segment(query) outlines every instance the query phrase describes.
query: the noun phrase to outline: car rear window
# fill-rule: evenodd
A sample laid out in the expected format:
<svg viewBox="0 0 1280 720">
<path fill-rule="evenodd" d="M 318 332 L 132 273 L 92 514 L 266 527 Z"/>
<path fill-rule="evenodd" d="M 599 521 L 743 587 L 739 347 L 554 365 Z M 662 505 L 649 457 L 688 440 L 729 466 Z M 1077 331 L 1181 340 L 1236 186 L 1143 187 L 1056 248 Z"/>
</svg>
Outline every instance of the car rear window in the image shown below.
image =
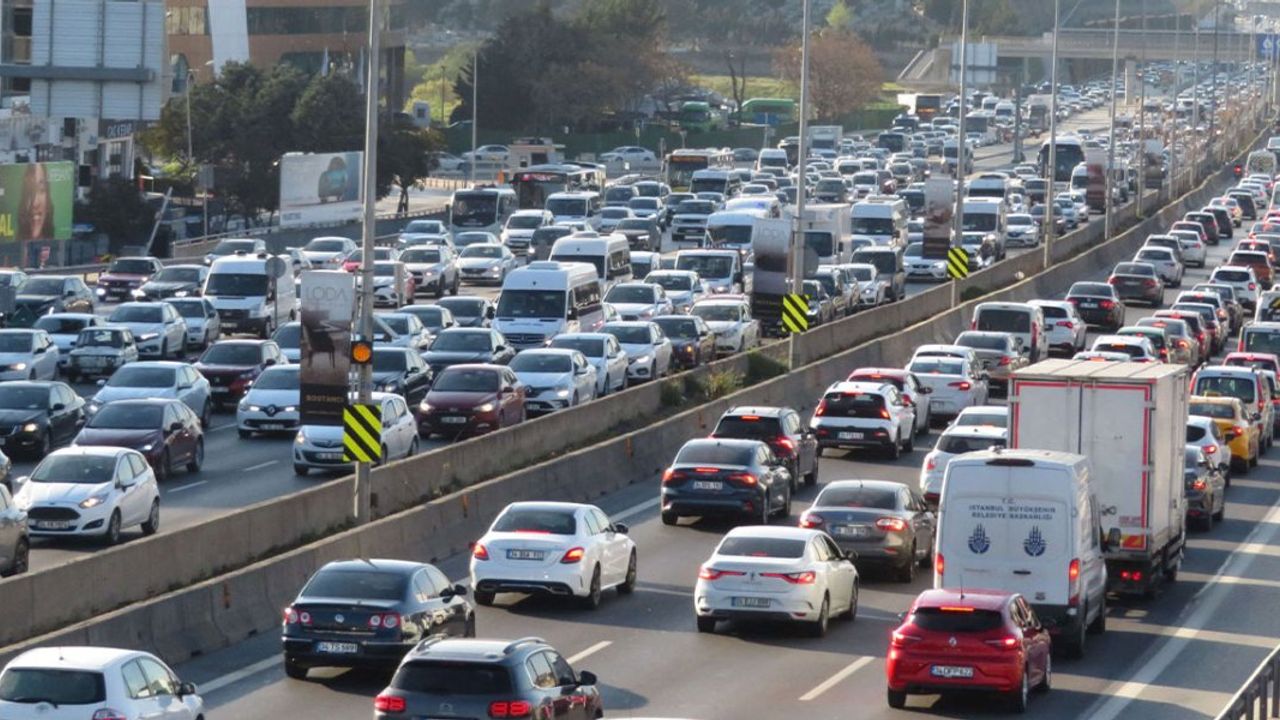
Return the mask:
<svg viewBox="0 0 1280 720">
<path fill-rule="evenodd" d="M 898 492 L 892 489 L 861 487 L 837 487 L 825 489 L 814 502 L 814 506 L 841 506 L 857 508 L 885 509 L 890 510 L 896 509 Z"/>
<path fill-rule="evenodd" d="M 1280 332 L 1269 332 L 1246 329 L 1244 332 L 1243 349 L 1250 352 L 1271 353 L 1280 353 Z"/>
<path fill-rule="evenodd" d="M 950 454 L 959 454 L 987 450 L 994 446 L 1002 447 L 1006 444 L 1003 440 L 991 438 L 966 436 L 944 436 L 939 439 L 937 449 Z"/>
<path fill-rule="evenodd" d="M 717 437 L 755 439 L 776 437 L 781 434 L 777 417 L 740 416 L 729 416 L 721 419 L 713 434 Z"/>
<path fill-rule="evenodd" d="M 1189 414 L 1198 415 L 1218 419 L 1224 419 L 1231 420 L 1235 419 L 1235 413 L 1233 407 L 1225 403 L 1191 403 L 1189 409 Z"/>
<path fill-rule="evenodd" d="M 992 335 L 966 332 L 957 337 L 955 344 L 979 349 L 996 350 L 1007 350 L 1010 344 L 1008 336 L 1002 335 Z"/>
<path fill-rule="evenodd" d="M 504 513 L 494 524 L 493 531 L 502 532 L 529 532 L 562 535 L 576 535 L 576 520 L 572 511 L 568 510 L 548 509 L 517 508 Z"/>
<path fill-rule="evenodd" d="M 982 331 L 996 331 L 1020 333 L 1030 333 L 1031 321 L 1031 313 L 1019 310 L 986 308 L 979 311 L 975 329 Z"/>
<path fill-rule="evenodd" d="M 1255 381 L 1250 378 L 1223 376 L 1202 376 L 1197 378 L 1193 394 L 1198 395 L 1214 395 L 1238 398 L 1247 404 L 1254 402 Z"/>
<path fill-rule="evenodd" d="M 835 392 L 827 394 L 824 398 L 824 408 L 821 416 L 828 417 L 882 419 L 886 416 L 883 413 L 885 407 L 883 395 L 868 393 L 854 393 Z"/>
<path fill-rule="evenodd" d="M 1067 309 L 1056 306 L 1050 306 L 1046 305 L 1041 307 L 1043 313 L 1046 318 L 1064 318 L 1068 317 Z"/>
<path fill-rule="evenodd" d="M 347 598 L 381 600 L 399 600 L 404 597 L 408 579 L 406 575 L 370 570 L 322 570 L 305 585 L 302 595 L 314 597 Z"/>
<path fill-rule="evenodd" d="M 795 559 L 803 556 L 806 540 L 796 539 L 741 536 L 733 536 L 725 538 L 715 553 L 722 555 L 758 557 L 788 558 Z"/>
<path fill-rule="evenodd" d="M 1000 628 L 1003 623 L 1002 615 L 998 611 L 969 608 L 956 608 L 926 607 L 916 609 L 911 618 L 911 622 L 920 629 L 949 633 L 969 633 L 986 632 Z"/>
<path fill-rule="evenodd" d="M 698 464 L 744 466 L 751 465 L 755 454 L 754 448 L 749 447 L 731 446 L 708 442 L 702 442 L 695 444 L 688 444 L 681 449 L 676 458 L 675 462 L 679 464 Z"/>
<path fill-rule="evenodd" d="M 88 705 L 106 701 L 105 682 L 102 673 L 89 671 L 18 667 L 8 669 L 0 678 L 0 701 L 29 704 L 46 702 L 56 707 L 64 705 Z"/>
<path fill-rule="evenodd" d="M 1205 428 L 1194 425 L 1190 425 L 1187 427 L 1186 438 L 1186 442 L 1197 442 L 1201 440 L 1206 436 L 1207 432 Z"/>
<path fill-rule="evenodd" d="M 957 359 L 933 357 L 923 357 L 915 360 L 911 363 L 909 369 L 913 372 L 919 374 L 934 374 L 959 375 L 963 373 L 963 362 Z"/>
<path fill-rule="evenodd" d="M 413 661 L 405 664 L 398 669 L 391 683 L 391 687 L 404 692 L 449 695 L 467 695 L 490 696 L 512 692 L 512 683 L 509 670 L 503 666 L 485 663 L 427 661 Z"/>
<path fill-rule="evenodd" d="M 1249 273 L 1242 270 L 1230 270 L 1220 269 L 1214 272 L 1211 279 L 1216 282 L 1223 281 L 1237 283 L 1249 281 Z"/>
</svg>

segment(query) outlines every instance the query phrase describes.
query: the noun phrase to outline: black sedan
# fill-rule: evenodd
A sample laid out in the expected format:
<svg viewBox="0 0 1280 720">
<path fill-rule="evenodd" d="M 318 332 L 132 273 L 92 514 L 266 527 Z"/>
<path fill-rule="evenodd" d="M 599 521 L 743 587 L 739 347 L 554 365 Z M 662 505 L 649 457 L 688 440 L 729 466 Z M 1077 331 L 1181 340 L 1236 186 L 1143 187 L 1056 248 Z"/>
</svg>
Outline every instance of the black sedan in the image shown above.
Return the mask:
<svg viewBox="0 0 1280 720">
<path fill-rule="evenodd" d="M 710 437 L 723 438 L 760 440 L 768 443 L 776 455 L 785 462 L 792 479 L 792 489 L 794 493 L 802 480 L 807 485 L 816 485 L 818 475 L 820 448 L 815 435 L 802 420 L 798 412 L 786 407 L 747 406 L 731 408 L 721 416 Z"/>
<path fill-rule="evenodd" d="M 304 679 L 311 667 L 346 667 L 369 666 L 393 669 L 418 642 L 429 636 L 475 637 L 475 615 L 473 606 L 465 599 L 466 588 L 449 583 L 445 575 L 433 565 L 398 560 L 368 559 L 329 562 L 311 577 L 292 604 L 285 610 L 282 634 L 285 673 L 291 678 Z"/>
<path fill-rule="evenodd" d="M 787 517 L 790 513 L 792 479 L 783 462 L 764 441 L 710 438 L 687 441 L 662 476 L 660 505 L 662 522 L 666 525 L 675 525 L 683 516 L 703 516 L 733 517 L 750 524 L 768 524 L 769 518 L 776 516 Z"/>
<path fill-rule="evenodd" d="M 1113 287 L 1121 299 L 1138 301 L 1148 303 L 1151 307 L 1158 308 L 1163 306 L 1164 284 L 1153 264 L 1139 262 L 1121 262 L 1116 265 L 1107 281 Z"/>
<path fill-rule="evenodd" d="M 135 300 L 152 301 L 176 297 L 192 297 L 201 295 L 204 282 L 209 272 L 209 267 L 202 265 L 193 264 L 191 265 L 174 265 L 166 267 L 132 293 Z"/>
<path fill-rule="evenodd" d="M 1117 330 L 1124 325 L 1125 305 L 1114 287 L 1108 283 L 1100 282 L 1077 282 L 1072 285 L 1065 299 L 1076 306 L 1079 313 L 1088 325 L 1101 327 L 1111 331 Z"/>
<path fill-rule="evenodd" d="M 672 363 L 674 367 L 684 369 L 696 367 L 715 358 L 715 335 L 700 316 L 686 315 L 665 315 L 656 317 L 653 320 L 670 340 L 673 346 Z"/>
<path fill-rule="evenodd" d="M 41 458 L 57 446 L 72 441 L 85 422 L 85 402 L 67 384 L 54 381 L 9 381 L 0 384 L 0 446 L 8 455 L 25 454 L 34 459 Z"/>
<path fill-rule="evenodd" d="M 514 357 L 515 351 L 501 334 L 496 331 L 486 328 L 453 327 L 443 331 L 436 336 L 429 348 L 422 356 L 429 366 L 434 376 L 451 365 L 466 364 L 490 364 L 505 365 Z"/>
<path fill-rule="evenodd" d="M 422 400 L 430 389 L 432 382 L 432 374 L 428 365 L 418 353 L 408 348 L 398 347 L 375 347 L 373 354 L 373 384 L 377 390 L 401 395 L 411 407 Z"/>
<path fill-rule="evenodd" d="M 492 301 L 481 297 L 460 295 L 439 299 L 436 304 L 450 311 L 457 326 L 471 328 L 488 327 L 495 314 L 496 307 Z"/>
<path fill-rule="evenodd" d="M 907 583 L 915 581 L 917 567 L 930 566 L 935 546 L 936 516 L 928 508 L 923 498 L 904 484 L 890 481 L 868 480 L 838 480 L 825 485 L 811 507 L 800 518 L 801 527 L 821 529 L 829 534 L 843 550 L 856 553 L 858 564 L 880 565 L 893 570 L 898 580 Z"/>
</svg>

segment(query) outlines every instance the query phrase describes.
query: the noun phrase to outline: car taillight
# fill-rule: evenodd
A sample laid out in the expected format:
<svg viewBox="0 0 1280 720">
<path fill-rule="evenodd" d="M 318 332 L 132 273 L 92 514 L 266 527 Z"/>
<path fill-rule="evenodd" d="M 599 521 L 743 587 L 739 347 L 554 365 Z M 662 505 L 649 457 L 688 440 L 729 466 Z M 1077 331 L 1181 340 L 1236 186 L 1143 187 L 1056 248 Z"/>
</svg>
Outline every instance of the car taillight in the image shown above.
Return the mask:
<svg viewBox="0 0 1280 720">
<path fill-rule="evenodd" d="M 530 717 L 532 710 L 532 704 L 526 701 L 496 701 L 490 703 L 488 710 L 490 718 L 517 718 Z"/>
<path fill-rule="evenodd" d="M 1206 481 L 1202 478 L 1196 478 L 1192 483 L 1192 489 L 1198 491 L 1204 491 L 1207 487 Z"/>
<path fill-rule="evenodd" d="M 1230 429 L 1230 432 L 1233 437 L 1241 437 L 1245 434 L 1246 430 L 1244 427 L 1237 426 Z"/>
<path fill-rule="evenodd" d="M 1108 284 L 1115 285 L 1119 284 L 1119 278 L 1113 277 L 1111 277 L 1107 279 Z"/>
<path fill-rule="evenodd" d="M 1213 454 L 1217 452 L 1218 448 L 1216 444 L 1207 444 L 1202 446 L 1202 450 L 1207 454 Z"/>
<path fill-rule="evenodd" d="M 1189 349 L 1190 345 L 1188 341 L 1179 339 L 1177 342 L 1178 347 L 1181 349 Z"/>
<path fill-rule="evenodd" d="M 698 577 L 704 580 L 713 581 L 725 576 L 742 576 L 746 574 L 742 571 L 724 570 L 703 566 L 699 571 Z"/>
<path fill-rule="evenodd" d="M 790 584 L 801 585 L 813 584 L 816 580 L 816 574 L 812 571 L 802 571 L 804 572 L 784 573 L 761 573 L 761 576 L 783 580 Z"/>
<path fill-rule="evenodd" d="M 687 473 L 680 470 L 668 469 L 663 473 L 662 484 L 666 485 L 677 484 L 687 479 Z"/>
<path fill-rule="evenodd" d="M 374 705 L 375 711 L 387 713 L 403 713 L 407 708 L 406 700 L 402 697 L 390 695 L 379 695 L 375 698 Z"/>
<path fill-rule="evenodd" d="M 894 647 L 904 647 L 910 644 L 921 641 L 921 637 L 908 634 L 900 630 L 894 630 L 891 636 L 891 645 Z"/>
<path fill-rule="evenodd" d="M 925 466 L 925 471 L 932 471 L 936 469 L 937 465 L 937 458 L 931 454 L 926 457 Z"/>
<path fill-rule="evenodd" d="M 971 321 L 971 325 L 970 329 L 973 330 L 977 330 L 977 327 L 976 318 L 972 320 Z"/>
<path fill-rule="evenodd" d="M 814 412 L 814 416 L 823 416 L 827 409 L 827 402 L 824 398 L 818 405 Z"/>
<path fill-rule="evenodd" d="M 1009 366 L 1012 362 L 1012 358 L 1008 356 L 1003 356 L 999 359 L 998 364 L 1000 366 Z"/>
<path fill-rule="evenodd" d="M 1074 305 L 1078 305 L 1080 301 L 1078 298 L 1068 298 L 1067 301 Z"/>
<path fill-rule="evenodd" d="M 1256 284 L 1251 282 L 1247 285 L 1247 289 L 1251 291 L 1256 290 Z"/>
<path fill-rule="evenodd" d="M 560 561 L 561 564 L 574 564 L 582 561 L 585 555 L 585 549 L 582 547 L 573 547 L 566 551 Z"/>
<path fill-rule="evenodd" d="M 489 560 L 489 555 L 486 547 L 480 543 L 475 543 L 472 550 L 473 559 L 485 561 Z"/>
<path fill-rule="evenodd" d="M 128 718 L 123 712 L 109 708 L 103 708 L 94 712 L 92 716 L 92 720 L 128 720 Z"/>
<path fill-rule="evenodd" d="M 819 515 L 815 515 L 806 513 L 802 515 L 799 523 L 800 527 L 807 528 L 819 528 L 825 524 L 825 520 Z"/>
<path fill-rule="evenodd" d="M 1099 304 L 1102 309 L 1112 309 L 1115 305 L 1114 301 L 1108 300 L 1102 300 Z"/>
<path fill-rule="evenodd" d="M 901 532 L 905 530 L 907 526 L 905 521 L 896 517 L 882 517 L 876 520 L 875 525 L 877 528 L 891 532 Z"/>
<path fill-rule="evenodd" d="M 986 640 L 985 643 L 993 647 L 1003 650 L 1016 650 L 1020 645 L 1020 640 L 1015 636 L 1010 635 L 999 638 Z"/>
<path fill-rule="evenodd" d="M 955 382 L 952 382 L 947 385 L 950 387 L 956 388 L 963 391 L 967 391 L 971 389 L 972 385 L 969 381 L 959 381 Z"/>
<path fill-rule="evenodd" d="M 290 607 L 284 610 L 283 615 L 285 624 L 297 624 L 299 619 L 297 611 L 294 608 Z"/>
<path fill-rule="evenodd" d="M 374 628 L 384 627 L 390 629 L 392 629 L 399 626 L 401 620 L 399 615 L 395 613 L 386 613 L 384 614 L 375 614 L 370 617 L 368 621 L 369 627 Z"/>
<path fill-rule="evenodd" d="M 1067 329 L 1074 329 L 1074 324 L 1071 320 L 1060 321 L 1055 322 L 1057 326 L 1066 328 Z"/>
<path fill-rule="evenodd" d="M 729 475 L 726 479 L 732 483 L 749 487 L 753 487 L 758 484 L 758 480 L 753 474 L 747 473 L 734 473 Z"/>
<path fill-rule="evenodd" d="M 934 561 L 934 570 L 939 580 L 941 580 L 945 572 L 945 559 L 943 553 L 936 553 Z"/>
<path fill-rule="evenodd" d="M 772 443 L 778 454 L 790 457 L 795 452 L 795 444 L 789 437 L 777 437 Z"/>
<path fill-rule="evenodd" d="M 887 420 L 891 419 L 889 411 L 885 408 L 881 408 L 879 412 L 881 418 Z"/>
</svg>

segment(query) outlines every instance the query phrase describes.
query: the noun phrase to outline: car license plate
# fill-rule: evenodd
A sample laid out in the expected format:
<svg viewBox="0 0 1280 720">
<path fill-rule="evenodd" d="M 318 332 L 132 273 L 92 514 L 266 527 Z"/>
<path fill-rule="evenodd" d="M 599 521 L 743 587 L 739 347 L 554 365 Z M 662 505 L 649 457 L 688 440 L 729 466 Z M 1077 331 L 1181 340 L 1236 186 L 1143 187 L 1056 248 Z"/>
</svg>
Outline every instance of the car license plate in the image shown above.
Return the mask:
<svg viewBox="0 0 1280 720">
<path fill-rule="evenodd" d="M 342 453 L 332 452 L 316 453 L 317 458 L 322 461 L 337 461 L 342 459 Z"/>
<path fill-rule="evenodd" d="M 703 490 L 718 491 L 722 489 L 723 485 L 722 481 L 694 481 L 691 487 L 695 490 Z"/>
<path fill-rule="evenodd" d="M 353 654 L 357 653 L 359 648 L 357 644 L 353 643 L 329 642 L 317 642 L 315 648 L 318 653 L 343 654 Z"/>
<path fill-rule="evenodd" d="M 466 424 L 466 418 L 459 416 L 445 416 L 440 419 L 443 424 Z"/>
<path fill-rule="evenodd" d="M 229 388 L 224 387 L 212 386 L 211 390 L 213 394 L 224 394 L 229 392 Z"/>
<path fill-rule="evenodd" d="M 32 525 L 37 529 L 56 530 L 62 530 L 69 529 L 71 525 L 70 521 L 53 521 L 46 520 L 42 521 L 32 521 Z"/>
<path fill-rule="evenodd" d="M 283 423 L 264 423 L 259 426 L 263 430 L 283 430 L 285 427 Z"/>
<path fill-rule="evenodd" d="M 845 537 L 850 537 L 854 538 L 865 537 L 869 534 L 869 530 L 866 526 L 844 525 L 833 526 L 834 535 Z"/>
<path fill-rule="evenodd" d="M 973 678 L 973 668 L 965 666 L 947 666 L 935 665 L 931 667 L 931 674 L 936 677 L 949 678 Z"/>
<path fill-rule="evenodd" d="M 838 435 L 839 439 L 846 440 L 860 440 L 864 438 L 864 433 L 860 432 L 840 432 Z"/>
<path fill-rule="evenodd" d="M 513 560 L 543 560 L 545 555 L 544 551 L 528 550 L 517 550 L 513 549 L 507 551 L 507 558 Z"/>
<path fill-rule="evenodd" d="M 731 601 L 732 607 L 759 608 L 769 608 L 772 601 L 768 598 L 750 597 L 733 597 Z"/>
<path fill-rule="evenodd" d="M 78 359 L 78 364 L 85 367 L 100 367 L 104 362 L 103 358 L 91 357 L 82 357 Z"/>
</svg>

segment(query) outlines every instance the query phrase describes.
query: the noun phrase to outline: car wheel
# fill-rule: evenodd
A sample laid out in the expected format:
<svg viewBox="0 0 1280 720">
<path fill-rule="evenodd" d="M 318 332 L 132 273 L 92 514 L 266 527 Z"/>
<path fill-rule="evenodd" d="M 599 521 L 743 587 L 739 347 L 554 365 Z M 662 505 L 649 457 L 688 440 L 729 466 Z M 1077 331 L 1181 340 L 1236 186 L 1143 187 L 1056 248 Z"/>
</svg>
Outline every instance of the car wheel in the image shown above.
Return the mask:
<svg viewBox="0 0 1280 720">
<path fill-rule="evenodd" d="M 204 442 L 202 438 L 197 440 L 196 448 L 191 459 L 185 468 L 191 473 L 199 472 L 204 460 Z"/>
<path fill-rule="evenodd" d="M 18 575 L 25 573 L 29 567 L 29 543 L 26 539 L 22 539 L 18 543 L 15 549 L 14 557 L 9 570 L 0 575 L 6 577 Z"/>
<path fill-rule="evenodd" d="M 1209 532 L 1213 529 L 1215 521 L 1213 514 L 1209 513 L 1200 516 L 1198 524 L 1199 528 L 1202 532 Z"/>
<path fill-rule="evenodd" d="M 481 606 L 492 606 L 495 600 L 496 593 L 492 591 L 478 590 L 478 589 L 473 592 L 473 597 L 477 604 Z"/>
<path fill-rule="evenodd" d="M 158 499 L 153 500 L 147 520 L 142 523 L 141 528 L 144 535 L 148 536 L 153 535 L 159 530 L 160 524 L 160 504 Z"/>
<path fill-rule="evenodd" d="M 1089 624 L 1088 629 L 1089 634 L 1099 635 L 1105 633 L 1107 622 L 1107 607 L 1104 593 L 1102 601 L 1102 605 L 1098 614 L 1093 621 Z"/>
<path fill-rule="evenodd" d="M 1024 666 L 1021 682 L 1019 688 L 1015 689 L 1010 697 L 1010 707 L 1011 711 L 1018 714 L 1022 714 L 1026 712 L 1029 704 L 1028 668 Z"/>
<path fill-rule="evenodd" d="M 667 526 L 674 526 L 678 524 L 679 516 L 673 513 L 666 512 L 662 512 L 661 517 L 662 523 Z"/>
<path fill-rule="evenodd" d="M 813 486 L 817 484 L 819 473 L 819 460 L 821 453 L 816 451 L 814 459 L 812 470 L 804 476 L 804 483 L 808 486 Z"/>
<path fill-rule="evenodd" d="M 297 680 L 305 680 L 307 677 L 308 669 L 287 656 L 284 661 L 284 668 L 287 677 Z"/>
<path fill-rule="evenodd" d="M 103 544 L 110 546 L 117 544 L 120 538 L 121 524 L 121 517 L 118 510 L 113 512 L 108 522 L 107 529 L 102 538 Z"/>
<path fill-rule="evenodd" d="M 696 626 L 699 633 L 714 633 L 717 625 L 717 619 L 713 617 L 696 616 Z"/>
<path fill-rule="evenodd" d="M 412 440 L 406 457 L 410 457 L 414 456 L 418 454 L 420 449 L 419 446 L 419 441 L 417 437 L 414 437 Z"/>
<path fill-rule="evenodd" d="M 829 617 L 829 598 L 824 596 L 817 619 L 809 624 L 807 629 L 809 637 L 820 638 L 824 637 L 828 629 Z"/>
<path fill-rule="evenodd" d="M 784 520 L 791 516 L 792 506 L 792 488 L 788 486 L 786 493 L 786 498 L 778 513 L 778 517 Z"/>
<path fill-rule="evenodd" d="M 241 428 L 238 428 L 237 430 L 239 438 L 244 439 L 251 439 L 253 436 L 253 432 L 249 430 Z"/>
<path fill-rule="evenodd" d="M 853 583 L 849 607 L 838 617 L 843 621 L 852 622 L 856 619 L 857 610 L 859 602 L 859 588 L 856 578 Z"/>
<path fill-rule="evenodd" d="M 1212 514 L 1212 519 L 1215 521 L 1220 522 L 1224 519 L 1225 511 L 1225 500 L 1223 500 L 1222 506 L 1218 510 Z"/>
<path fill-rule="evenodd" d="M 454 296 L 458 295 L 460 287 L 460 277 L 456 274 L 453 283 L 450 289 L 450 295 Z"/>
<path fill-rule="evenodd" d="M 585 609 L 592 610 L 599 608 L 602 596 L 601 585 L 601 572 L 598 564 L 593 570 L 592 576 L 589 587 L 588 594 L 581 599 L 581 604 Z"/>
<path fill-rule="evenodd" d="M 211 423 L 212 405 L 210 401 L 206 400 L 202 408 L 202 411 L 200 415 L 200 421 L 202 429 L 208 429 Z"/>
<path fill-rule="evenodd" d="M 896 691 L 891 689 L 887 689 L 886 696 L 887 704 L 894 709 L 901 709 L 905 707 L 907 697 L 907 693 L 903 691 Z"/>
<path fill-rule="evenodd" d="M 165 449 L 162 453 L 155 467 L 155 475 L 157 484 L 168 480 L 170 474 L 171 460 L 169 450 Z"/>
<path fill-rule="evenodd" d="M 905 437 L 903 451 L 907 453 L 914 452 L 914 433 L 908 432 Z"/>
<path fill-rule="evenodd" d="M 293 468 L 296 476 L 307 476 L 309 472 L 309 468 L 305 466 L 294 464 Z"/>
<path fill-rule="evenodd" d="M 169 357 L 168 345 L 167 340 L 162 342 L 159 354 L 159 359 L 164 360 Z"/>
<path fill-rule="evenodd" d="M 1072 634 L 1070 638 L 1064 637 L 1064 644 L 1067 657 L 1074 659 L 1084 658 L 1086 645 L 1086 636 L 1087 630 L 1084 619 L 1088 617 L 1088 607 L 1087 605 L 1081 610 L 1080 619 L 1077 629 Z"/>
<path fill-rule="evenodd" d="M 51 432 L 47 430 L 42 434 L 40 442 L 36 449 L 35 453 L 33 454 L 36 459 L 44 458 L 51 452 L 52 442 Z"/>
<path fill-rule="evenodd" d="M 901 457 L 902 443 L 900 437 L 894 439 L 886 449 L 889 459 L 896 461 Z"/>
<path fill-rule="evenodd" d="M 625 578 L 623 583 L 618 586 L 618 592 L 621 594 L 631 594 L 635 590 L 637 579 L 637 552 L 633 549 L 631 553 Z"/>
<path fill-rule="evenodd" d="M 78 382 L 79 376 L 77 372 L 68 368 L 65 373 L 68 384 L 74 384 Z"/>
<path fill-rule="evenodd" d="M 913 543 L 906 563 L 898 569 L 897 576 L 898 581 L 902 583 L 909 584 L 914 582 L 916 578 L 918 564 L 916 560 L 916 553 L 917 549 L 914 543 Z"/>
</svg>

